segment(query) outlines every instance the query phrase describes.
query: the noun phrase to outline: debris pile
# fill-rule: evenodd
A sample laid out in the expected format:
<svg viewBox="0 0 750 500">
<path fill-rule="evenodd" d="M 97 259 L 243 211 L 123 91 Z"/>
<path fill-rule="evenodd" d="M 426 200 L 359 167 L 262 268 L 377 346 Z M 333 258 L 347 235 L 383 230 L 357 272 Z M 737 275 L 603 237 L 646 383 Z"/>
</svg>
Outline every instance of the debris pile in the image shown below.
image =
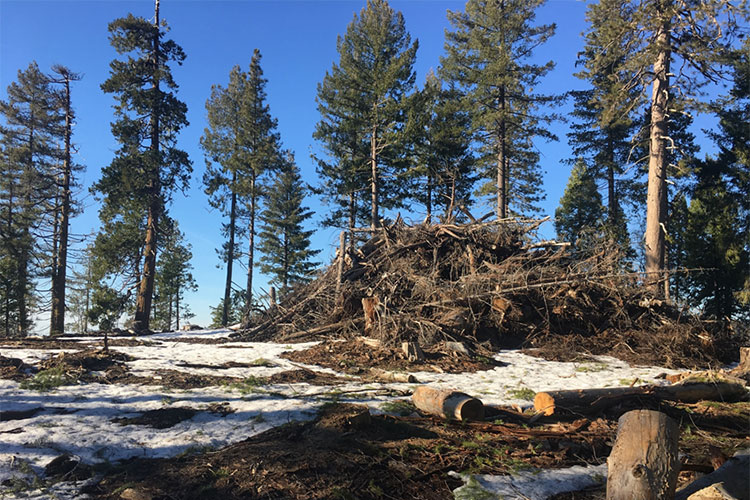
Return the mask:
<svg viewBox="0 0 750 500">
<path fill-rule="evenodd" d="M 358 246 L 348 246 L 316 280 L 294 291 L 255 320 L 237 336 L 256 341 L 296 342 L 324 338 L 353 338 L 365 336 L 396 348 L 407 341 L 425 347 L 442 342 L 460 342 L 472 347 L 483 343 L 494 347 L 542 347 L 548 357 L 561 359 L 574 353 L 611 354 L 628 361 L 678 367 L 707 366 L 737 354 L 728 332 L 711 332 L 711 325 L 648 294 L 639 273 L 627 272 L 617 251 L 605 245 L 583 256 L 564 243 L 536 240 L 535 231 L 544 220 L 507 220 L 464 224 L 425 224 L 409 226 L 400 220 L 370 233 L 371 237 Z"/>
</svg>

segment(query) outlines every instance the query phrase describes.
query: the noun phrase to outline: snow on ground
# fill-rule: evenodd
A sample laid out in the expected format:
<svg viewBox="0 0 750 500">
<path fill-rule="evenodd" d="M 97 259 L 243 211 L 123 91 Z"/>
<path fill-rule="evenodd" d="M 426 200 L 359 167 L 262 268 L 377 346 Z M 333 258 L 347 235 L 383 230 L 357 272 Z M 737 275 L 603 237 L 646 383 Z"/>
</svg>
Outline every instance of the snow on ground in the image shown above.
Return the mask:
<svg viewBox="0 0 750 500">
<path fill-rule="evenodd" d="M 303 383 L 268 385 L 239 389 L 229 385 L 179 391 L 158 386 L 86 384 L 60 387 L 48 393 L 21 389 L 18 383 L 0 379 L 0 410 L 21 411 L 44 407 L 43 411 L 30 418 L 0 422 L 0 483 L 14 476 L 23 475 L 21 463 L 29 464 L 36 474 L 41 474 L 45 465 L 64 452 L 76 455 L 86 463 L 112 462 L 132 457 L 167 457 L 190 451 L 225 446 L 289 421 L 311 419 L 321 404 L 332 399 L 368 404 L 374 413 L 380 413 L 384 402 L 408 395 L 416 385 L 367 383 L 357 380 L 334 386 L 313 386 Z M 489 371 L 462 374 L 414 373 L 420 383 L 461 390 L 477 397 L 487 404 L 509 404 L 530 405 L 528 391 L 626 386 L 638 379 L 639 383 L 654 383 L 656 375 L 668 370 L 651 367 L 631 367 L 617 359 L 604 357 L 585 363 L 549 362 L 513 351 L 502 351 L 494 357 L 506 364 Z M 133 375 L 154 376 L 158 370 L 168 369 L 195 374 L 245 378 L 264 377 L 302 366 L 279 357 L 285 351 L 307 349 L 312 343 L 295 345 L 243 342 L 224 344 L 201 344 L 174 341 L 179 337 L 221 338 L 231 334 L 227 329 L 153 335 L 146 339 L 154 345 L 110 348 L 137 358 L 128 364 Z M 218 404 L 228 405 L 234 412 L 225 415 L 203 411 L 165 430 L 142 425 L 121 425 L 112 419 L 137 416 L 148 410 L 187 407 L 204 411 Z M 62 351 L 23 348 L 1 353 L 33 363 Z M 221 369 L 186 366 L 191 365 L 219 366 L 228 362 L 241 362 L 252 366 Z M 478 478 L 481 485 L 494 484 L 491 478 Z M 307 366 L 321 372 L 336 373 L 332 370 Z M 65 493 L 60 498 L 73 498 Z"/>
</svg>

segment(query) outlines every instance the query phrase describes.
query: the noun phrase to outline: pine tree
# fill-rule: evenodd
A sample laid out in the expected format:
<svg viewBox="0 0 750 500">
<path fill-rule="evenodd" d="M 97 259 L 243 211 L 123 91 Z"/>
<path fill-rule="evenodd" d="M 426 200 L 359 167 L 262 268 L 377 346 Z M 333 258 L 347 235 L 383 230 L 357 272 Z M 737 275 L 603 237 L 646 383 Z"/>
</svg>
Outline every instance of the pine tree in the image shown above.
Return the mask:
<svg viewBox="0 0 750 500">
<path fill-rule="evenodd" d="M 615 68 L 615 72 L 636 75 L 630 83 L 644 98 L 651 87 L 649 130 L 649 163 L 645 249 L 646 271 L 653 277 L 651 287 L 655 293 L 661 293 L 659 282 L 665 267 L 666 249 L 664 228 L 667 224 L 668 196 L 667 188 L 668 168 L 668 151 L 671 146 L 672 132 L 668 119 L 674 112 L 670 107 L 670 101 L 677 95 L 688 111 L 696 105 L 702 87 L 723 77 L 723 63 L 728 49 L 733 44 L 741 22 L 738 18 L 748 19 L 747 5 L 729 0 L 627 0 L 618 12 L 609 12 L 612 21 L 601 35 L 605 43 L 624 43 L 623 48 L 627 57 Z M 621 97 L 625 99 L 630 92 L 624 92 Z"/>
<path fill-rule="evenodd" d="M 224 248 L 227 267 L 224 302 L 227 311 L 222 322 L 224 327 L 228 322 L 228 307 L 232 284 L 232 262 L 236 256 L 235 239 L 240 235 L 235 222 L 245 213 L 249 223 L 245 232 L 248 237 L 248 263 L 246 297 L 246 321 L 249 317 L 253 299 L 253 276 L 256 228 L 256 220 L 260 213 L 260 199 L 263 193 L 263 179 L 266 174 L 278 167 L 281 161 L 280 139 L 277 130 L 277 122 L 271 115 L 266 99 L 265 87 L 267 82 L 263 75 L 260 50 L 255 49 L 248 72 L 243 74 L 238 67 L 233 68 L 227 89 L 214 85 L 210 99 L 206 103 L 209 125 L 200 142 L 206 154 L 208 167 L 203 180 L 213 205 L 229 216 L 227 231 L 228 240 Z M 230 202 L 227 208 L 227 196 Z"/>
<path fill-rule="evenodd" d="M 338 37 L 337 48 L 340 57 L 318 86 L 317 102 L 321 117 L 313 137 L 322 142 L 329 160 L 319 161 L 319 173 L 324 179 L 322 188 L 328 200 L 334 200 L 343 208 L 334 215 L 339 224 L 343 215 L 348 214 L 350 228 L 356 224 L 365 178 L 369 183 L 369 221 L 372 228 L 379 226 L 380 209 L 398 206 L 404 197 L 399 185 L 404 173 L 404 147 L 408 140 L 405 130 L 407 96 L 414 84 L 415 76 L 413 69 L 418 43 L 412 43 L 401 13 L 393 10 L 385 0 L 368 0 L 367 5 L 350 23 L 344 36 Z"/>
<path fill-rule="evenodd" d="M 444 79 L 458 83 L 466 96 L 465 101 L 472 117 L 472 126 L 484 148 L 483 163 L 488 166 L 487 176 L 496 179 L 494 187 L 490 184 L 483 191 L 494 190 L 496 194 L 498 218 L 507 218 L 511 206 L 519 213 L 538 210 L 537 203 L 542 200 L 539 154 L 534 145 L 533 139 L 556 140 L 547 127 L 556 117 L 552 114 L 543 112 L 542 107 L 558 102 L 561 98 L 533 92 L 543 78 L 555 66 L 552 61 L 540 65 L 532 62 L 534 49 L 548 40 L 555 32 L 555 25 L 532 26 L 536 10 L 544 0 L 468 0 L 464 12 L 449 12 L 448 17 L 454 31 L 445 32 L 447 56 L 442 59 Z"/>
<path fill-rule="evenodd" d="M 172 331 L 174 325 L 175 331 L 180 329 L 180 319 L 184 318 L 187 310 L 184 300 L 185 291 L 195 291 L 198 287 L 192 275 L 192 266 L 190 262 L 192 258 L 191 245 L 184 241 L 184 235 L 179 229 L 177 222 L 170 219 L 163 226 L 165 231 L 162 237 L 162 257 L 157 268 L 155 303 L 153 318 L 162 330 Z"/>
<path fill-rule="evenodd" d="M 51 287 L 52 291 L 51 303 L 52 307 L 51 315 L 50 330 L 51 335 L 64 333 L 66 304 L 66 287 L 68 260 L 69 232 L 69 221 L 74 209 L 71 191 L 75 184 L 73 176 L 77 169 L 72 160 L 72 128 L 74 117 L 71 101 L 71 83 L 82 79 L 81 75 L 75 73 L 65 66 L 55 65 L 52 69 L 55 75 L 50 81 L 63 87 L 56 95 L 59 107 L 64 117 L 64 121 L 61 133 L 63 140 L 63 147 L 60 152 L 61 164 L 58 182 L 54 216 L 53 246 L 54 250 Z"/>
<path fill-rule="evenodd" d="M 314 214 L 303 205 L 305 193 L 304 184 L 292 154 L 288 152 L 286 158 L 275 181 L 266 194 L 266 209 L 261 217 L 263 226 L 259 235 L 260 241 L 259 248 L 263 254 L 260 267 L 263 272 L 273 277 L 271 283 L 280 287 L 280 293 L 283 298 L 295 284 L 309 282 L 318 263 L 309 261 L 320 251 L 310 249 L 310 237 L 314 231 L 305 230 L 303 224 Z"/>
<path fill-rule="evenodd" d="M 185 56 L 182 48 L 173 41 L 164 39 L 166 27 L 159 19 L 159 0 L 155 1 L 154 22 L 132 15 L 112 21 L 109 26 L 111 44 L 119 54 L 128 56 L 125 60 L 113 60 L 110 64 L 110 77 L 101 85 L 104 92 L 114 94 L 117 102 L 114 108 L 117 119 L 112 125 L 112 131 L 121 146 L 112 162 L 102 170 L 102 177 L 94 187 L 102 196 L 104 217 L 130 209 L 145 214 L 146 225 L 143 249 L 143 267 L 136 299 L 134 327 L 137 331 L 148 330 L 153 296 L 160 222 L 165 215 L 166 207 L 174 190 L 186 188 L 192 168 L 186 153 L 176 147 L 177 132 L 187 124 L 185 105 L 174 96 L 178 85 L 173 80 L 169 62 L 181 64 Z"/>
<path fill-rule="evenodd" d="M 409 117 L 410 136 L 413 142 L 413 165 L 409 173 L 416 185 L 411 189 L 414 198 L 426 207 L 426 221 L 431 221 L 434 209 L 440 205 L 444 206 L 444 219 L 450 218 L 458 206 L 470 207 L 472 203 L 471 194 L 476 178 L 474 170 L 474 159 L 471 149 L 470 116 L 460 105 L 460 95 L 454 86 L 444 89 L 442 83 L 434 73 L 430 72 L 427 77 L 424 88 L 413 95 Z"/>
<path fill-rule="evenodd" d="M 5 335 L 26 335 L 32 324 L 30 310 L 34 297 L 33 279 L 41 273 L 31 267 L 34 259 L 42 260 L 38 228 L 42 227 L 46 216 L 45 207 L 53 188 L 50 176 L 55 160 L 54 138 L 59 116 L 49 78 L 40 71 L 36 63 L 31 63 L 26 70 L 18 72 L 18 80 L 10 84 L 7 90 L 7 101 L 0 101 L 0 112 L 5 122 L 0 128 L 1 133 L 0 194 L 2 229 L 0 233 L 0 267 L 2 271 L 2 288 L 0 297 Z"/>
<path fill-rule="evenodd" d="M 604 209 L 601 195 L 598 190 L 595 180 L 587 166 L 582 162 L 577 162 L 572 171 L 559 206 L 556 210 L 554 225 L 559 239 L 576 244 L 580 242 L 587 243 L 596 237 L 591 233 L 601 232 L 604 218 Z"/>
<path fill-rule="evenodd" d="M 628 85 L 636 75 L 624 71 L 622 64 L 628 54 L 625 49 L 628 39 L 608 39 L 609 31 L 628 15 L 628 5 L 616 0 L 602 0 L 590 5 L 587 14 L 589 28 L 585 34 L 586 46 L 579 54 L 577 64 L 583 67 L 576 76 L 590 83 L 591 89 L 571 92 L 574 102 L 573 116 L 575 120 L 568 135 L 573 151 L 572 165 L 583 160 L 592 176 L 606 186 L 607 204 L 605 230 L 610 240 L 619 245 L 625 254 L 631 254 L 624 204 L 632 201 L 627 196 L 634 191 L 631 184 L 635 176 L 631 173 L 627 179 L 623 176 L 635 162 L 632 138 L 636 132 L 638 123 L 634 118 L 634 109 L 638 102 L 635 89 Z"/>
</svg>

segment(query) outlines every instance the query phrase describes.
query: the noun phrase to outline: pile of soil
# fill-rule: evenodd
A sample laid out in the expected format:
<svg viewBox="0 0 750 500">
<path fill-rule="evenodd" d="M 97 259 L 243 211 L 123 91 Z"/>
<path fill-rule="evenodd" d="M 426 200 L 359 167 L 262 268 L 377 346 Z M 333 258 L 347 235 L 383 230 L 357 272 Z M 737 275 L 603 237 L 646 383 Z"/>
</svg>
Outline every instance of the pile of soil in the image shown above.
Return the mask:
<svg viewBox="0 0 750 500">
<path fill-rule="evenodd" d="M 534 231 L 541 221 L 528 221 L 408 226 L 399 221 L 376 231 L 372 237 L 358 246 L 349 246 L 318 279 L 288 295 L 281 302 L 253 320 L 237 337 L 257 341 L 296 342 L 328 337 L 352 339 L 364 335 L 378 340 L 385 346 L 399 347 L 402 342 L 417 342 L 425 349 L 444 341 L 460 341 L 475 347 L 483 343 L 490 348 L 565 346 L 558 349 L 560 356 L 572 350 L 592 354 L 614 354 L 628 361 L 674 367 L 703 368 L 731 361 L 737 354 L 737 339 L 722 325 L 706 322 L 650 295 L 641 274 L 626 271 L 617 249 L 603 247 L 585 255 L 552 241 L 535 242 Z"/>
</svg>

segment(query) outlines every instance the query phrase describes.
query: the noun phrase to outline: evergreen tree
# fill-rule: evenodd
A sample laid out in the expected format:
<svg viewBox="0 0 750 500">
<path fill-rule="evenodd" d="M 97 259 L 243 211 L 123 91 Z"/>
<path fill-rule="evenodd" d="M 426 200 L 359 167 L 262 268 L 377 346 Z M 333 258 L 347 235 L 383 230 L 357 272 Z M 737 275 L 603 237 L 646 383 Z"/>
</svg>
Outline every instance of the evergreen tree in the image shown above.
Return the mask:
<svg viewBox="0 0 750 500">
<path fill-rule="evenodd" d="M 558 237 L 573 244 L 590 241 L 592 233 L 601 231 L 604 217 L 604 209 L 601 195 L 598 190 L 595 180 L 587 166 L 582 162 L 577 162 L 572 171 L 559 206 L 556 210 L 554 224 Z"/>
<path fill-rule="evenodd" d="M 318 86 L 317 102 L 321 118 L 313 136 L 322 143 L 329 160 L 319 162 L 319 173 L 324 179 L 322 188 L 328 200 L 336 200 L 341 208 L 334 215 L 334 221 L 340 222 L 347 213 L 350 227 L 355 225 L 362 200 L 363 180 L 368 179 L 370 192 L 369 221 L 372 228 L 379 226 L 380 209 L 398 206 L 403 198 L 400 185 L 404 172 L 404 148 L 409 139 L 405 133 L 407 95 L 414 85 L 415 75 L 413 69 L 418 43 L 412 43 L 401 13 L 393 10 L 385 0 L 368 0 L 367 5 L 350 23 L 344 36 L 337 39 L 337 50 L 340 57 Z"/>
<path fill-rule="evenodd" d="M 260 260 L 262 272 L 272 276 L 271 283 L 280 287 L 280 293 L 283 298 L 294 284 L 310 282 L 313 271 L 319 264 L 309 260 L 320 252 L 310 249 L 310 237 L 314 231 L 306 231 L 302 225 L 313 215 L 311 211 L 303 206 L 305 187 L 292 154 L 287 152 L 287 156 L 275 181 L 266 194 L 266 209 L 261 217 L 264 224 L 259 235 L 260 241 L 259 249 L 264 253 Z"/>
<path fill-rule="evenodd" d="M 207 169 L 203 180 L 212 205 L 230 218 L 224 229 L 228 239 L 220 253 L 227 264 L 222 325 L 228 325 L 233 263 L 238 254 L 237 241 L 243 233 L 248 235 L 248 267 L 246 297 L 246 311 L 249 316 L 253 298 L 252 294 L 256 225 L 263 188 L 262 182 L 265 174 L 279 166 L 281 156 L 279 135 L 276 131 L 277 123 L 272 117 L 266 99 L 265 88 L 267 81 L 263 76 L 260 51 L 256 49 L 253 54 L 248 72 L 244 73 L 237 67 L 232 69 L 227 89 L 215 85 L 206 104 L 209 125 L 200 142 L 206 154 Z M 238 227 L 237 220 L 245 215 L 250 223 L 245 230 Z"/>
<path fill-rule="evenodd" d="M 635 162 L 632 138 L 637 129 L 638 122 L 634 118 L 634 108 L 638 102 L 635 89 L 628 84 L 636 76 L 625 71 L 622 64 L 628 54 L 625 49 L 628 39 L 609 39 L 607 34 L 627 13 L 628 5 L 616 0 L 602 0 L 589 6 L 587 17 L 590 26 L 585 35 L 586 44 L 584 50 L 579 54 L 577 64 L 584 68 L 575 76 L 589 82 L 591 89 L 571 92 L 574 102 L 573 116 L 575 120 L 568 135 L 573 151 L 572 163 L 583 161 L 593 177 L 606 186 L 607 204 L 605 230 L 610 240 L 619 245 L 625 254 L 631 254 L 626 218 L 623 204 L 631 201 L 627 195 L 633 192 L 632 181 L 639 170 L 630 168 Z M 628 178 L 623 177 L 627 170 L 632 171 Z"/>
<path fill-rule="evenodd" d="M 51 313 L 50 335 L 65 333 L 66 289 L 68 259 L 69 233 L 69 221 L 74 209 L 71 191 L 75 184 L 73 174 L 79 169 L 72 161 L 72 128 L 74 117 L 71 101 L 71 83 L 81 79 L 81 75 L 74 73 L 68 68 L 61 65 L 55 65 L 52 69 L 55 75 L 51 81 L 62 86 L 61 90 L 56 93 L 59 108 L 64 118 L 62 130 L 63 146 L 60 152 L 61 160 L 60 170 L 57 181 L 57 192 L 54 214 L 53 249 Z"/>
<path fill-rule="evenodd" d="M 44 225 L 46 201 L 50 199 L 53 186 L 50 175 L 55 161 L 54 137 L 59 117 L 49 78 L 40 71 L 36 63 L 31 63 L 26 70 L 18 72 L 18 80 L 10 84 L 7 90 L 7 101 L 0 101 L 0 114 L 5 122 L 0 127 L 2 135 L 0 141 L 0 203 L 2 226 L 0 233 L 0 267 L 2 279 L 0 294 L 4 335 L 25 335 L 31 327 L 30 309 L 33 301 L 33 281 L 40 273 L 32 267 L 33 260 L 42 260 L 38 229 Z"/>
<path fill-rule="evenodd" d="M 174 325 L 175 331 L 180 329 L 180 319 L 184 318 L 188 310 L 184 302 L 184 295 L 186 291 L 195 291 L 198 287 L 191 273 L 192 267 L 190 261 L 192 257 L 191 246 L 184 241 L 184 235 L 179 229 L 177 222 L 170 219 L 165 226 L 165 233 L 161 236 L 162 242 L 162 257 L 157 268 L 156 287 L 156 297 L 153 318 L 162 330 L 172 331 Z"/>
<path fill-rule="evenodd" d="M 228 312 L 227 317 L 227 325 L 234 325 L 240 323 L 243 319 L 245 307 L 245 295 L 240 291 L 233 289 L 229 306 L 226 308 Z M 210 307 L 211 313 L 211 327 L 217 327 L 224 326 L 222 324 L 224 312 L 224 299 L 222 298 L 216 307 Z"/>
<path fill-rule="evenodd" d="M 457 206 L 470 207 L 472 202 L 470 195 L 476 180 L 474 169 L 474 159 L 471 149 L 470 117 L 466 111 L 462 109 L 459 92 L 453 87 L 444 90 L 442 83 L 434 73 L 430 72 L 427 77 L 424 88 L 413 95 L 409 123 L 414 150 L 413 157 L 414 165 L 410 171 L 410 175 L 417 183 L 412 189 L 413 197 L 426 207 L 426 221 L 431 221 L 434 208 L 441 204 L 445 207 L 444 218 L 449 218 Z"/>
<path fill-rule="evenodd" d="M 78 259 L 77 265 L 72 271 L 72 276 L 70 276 L 68 285 L 69 293 L 67 293 L 66 305 L 73 319 L 72 324 L 70 327 L 75 333 L 82 334 L 87 334 L 89 329 L 88 320 L 88 312 L 91 306 L 91 292 L 96 285 L 93 278 L 93 260 L 90 246 L 82 251 Z"/>
<path fill-rule="evenodd" d="M 628 84 L 646 98 L 647 90 L 651 87 L 649 129 L 649 162 L 645 248 L 646 270 L 651 276 L 660 278 L 665 267 L 666 249 L 664 228 L 667 223 L 668 200 L 667 183 L 672 131 L 668 118 L 675 113 L 669 106 L 675 95 L 687 106 L 686 112 L 696 105 L 702 87 L 723 77 L 723 63 L 728 49 L 734 42 L 739 26 L 738 17 L 748 20 L 747 5 L 729 0 L 627 0 L 619 10 L 604 13 L 612 18 L 606 29 L 600 32 L 602 44 L 611 43 L 621 44 L 627 57 L 615 68 L 615 72 L 637 76 Z M 651 287 L 654 292 L 661 293 L 657 280 L 653 278 Z M 631 94 L 623 91 L 620 98 L 625 99 Z"/>
<path fill-rule="evenodd" d="M 556 117 L 542 111 L 541 107 L 557 103 L 561 98 L 533 92 L 540 81 L 555 66 L 552 61 L 540 65 L 532 62 L 534 49 L 548 40 L 555 32 L 555 25 L 532 26 L 536 9 L 544 0 L 468 0 L 464 12 L 449 12 L 448 17 L 454 31 L 445 32 L 447 56 L 442 59 L 444 79 L 459 84 L 466 96 L 465 101 L 472 117 L 472 126 L 484 148 L 483 162 L 488 168 L 487 175 L 497 180 L 488 186 L 483 191 L 494 190 L 496 194 L 498 218 L 507 218 L 511 206 L 520 213 L 538 210 L 537 203 L 542 199 L 539 154 L 534 145 L 533 139 L 556 140 L 547 127 Z"/>
<path fill-rule="evenodd" d="M 181 47 L 171 40 L 164 40 L 166 25 L 160 22 L 158 0 L 156 0 L 154 22 L 132 15 L 112 21 L 109 26 L 110 42 L 118 53 L 127 57 L 123 60 L 113 60 L 110 64 L 110 77 L 101 85 L 104 92 L 114 94 L 117 102 L 114 108 L 117 119 L 112 125 L 112 131 L 120 146 L 111 164 L 102 169 L 102 177 L 93 188 L 102 195 L 103 209 L 99 217 L 109 217 L 130 209 L 143 214 L 146 222 L 143 250 L 143 266 L 136 299 L 134 327 L 137 331 L 148 330 L 153 296 L 159 233 L 161 220 L 165 217 L 166 207 L 175 189 L 185 189 L 192 169 L 187 153 L 176 148 L 177 134 L 181 128 L 187 125 L 186 106 L 174 96 L 178 85 L 173 80 L 169 62 L 181 64 L 185 56 Z"/>
</svg>

